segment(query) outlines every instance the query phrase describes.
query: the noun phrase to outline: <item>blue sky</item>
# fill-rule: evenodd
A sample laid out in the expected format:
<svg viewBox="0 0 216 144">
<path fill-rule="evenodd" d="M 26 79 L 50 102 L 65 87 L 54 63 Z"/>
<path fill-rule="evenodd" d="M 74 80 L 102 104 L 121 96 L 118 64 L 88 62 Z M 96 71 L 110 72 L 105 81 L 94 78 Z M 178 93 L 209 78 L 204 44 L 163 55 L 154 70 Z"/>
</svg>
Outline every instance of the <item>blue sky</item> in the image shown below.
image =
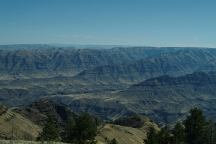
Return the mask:
<svg viewBox="0 0 216 144">
<path fill-rule="evenodd" d="M 51 43 L 74 44 L 125 45 L 168 46 L 188 46 L 211 47 L 216 47 L 216 0 L 0 0 L 0 44 L 31 43 Z"/>
</svg>

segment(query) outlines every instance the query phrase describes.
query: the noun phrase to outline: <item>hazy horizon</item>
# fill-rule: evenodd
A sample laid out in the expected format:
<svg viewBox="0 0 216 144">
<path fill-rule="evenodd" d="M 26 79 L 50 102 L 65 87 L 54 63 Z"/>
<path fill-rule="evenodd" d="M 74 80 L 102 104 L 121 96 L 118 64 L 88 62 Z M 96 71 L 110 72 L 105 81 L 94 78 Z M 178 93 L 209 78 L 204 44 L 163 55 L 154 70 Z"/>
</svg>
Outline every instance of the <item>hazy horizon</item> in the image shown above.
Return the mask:
<svg viewBox="0 0 216 144">
<path fill-rule="evenodd" d="M 60 47 L 66 47 L 83 48 L 90 48 L 88 47 L 97 48 L 110 48 L 121 47 L 125 48 L 129 47 L 127 48 L 136 47 L 144 47 L 161 48 L 216 48 L 216 47 L 202 46 L 171 46 L 173 45 L 163 46 L 147 45 L 128 45 L 112 44 L 114 45 L 110 44 L 77 44 L 61 43 L 13 43 L 15 44 L 11 43 L 12 44 L 7 43 L 9 44 L 0 44 L 0 46 L 5 46 L 22 45 L 46 45 Z"/>
</svg>

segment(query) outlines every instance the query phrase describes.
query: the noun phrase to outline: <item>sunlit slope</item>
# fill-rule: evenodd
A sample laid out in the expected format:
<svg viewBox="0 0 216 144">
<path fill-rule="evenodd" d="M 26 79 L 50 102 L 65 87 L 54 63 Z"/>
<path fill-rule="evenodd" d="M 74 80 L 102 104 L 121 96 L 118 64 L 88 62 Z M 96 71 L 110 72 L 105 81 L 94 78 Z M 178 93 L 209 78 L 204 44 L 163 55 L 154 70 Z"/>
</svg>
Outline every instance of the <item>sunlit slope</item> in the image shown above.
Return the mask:
<svg viewBox="0 0 216 144">
<path fill-rule="evenodd" d="M 0 137 L 5 138 L 22 139 L 36 139 L 36 138 L 41 130 L 41 129 L 42 128 L 35 124 L 31 121 L 10 109 L 9 109 L 2 113 L 1 112 L 0 119 Z"/>
</svg>

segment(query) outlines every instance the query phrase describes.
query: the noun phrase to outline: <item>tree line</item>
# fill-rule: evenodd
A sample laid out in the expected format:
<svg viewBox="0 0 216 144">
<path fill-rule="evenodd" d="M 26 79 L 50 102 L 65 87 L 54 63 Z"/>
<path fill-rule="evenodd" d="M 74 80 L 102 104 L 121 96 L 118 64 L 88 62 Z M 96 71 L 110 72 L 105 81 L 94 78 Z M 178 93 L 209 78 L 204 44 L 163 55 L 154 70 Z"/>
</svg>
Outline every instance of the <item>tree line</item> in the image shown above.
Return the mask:
<svg viewBox="0 0 216 144">
<path fill-rule="evenodd" d="M 203 114 L 202 110 L 201 110 L 197 108 L 192 108 L 194 109 L 191 109 L 189 114 L 183 122 L 177 122 L 173 128 L 168 128 L 170 127 L 166 126 L 162 128 L 158 132 L 155 128 L 150 128 L 148 133 L 147 135 L 147 139 L 144 140 L 144 144 L 216 144 L 216 125 L 213 121 L 209 120 L 207 120 Z"/>
<path fill-rule="evenodd" d="M 41 133 L 39 134 L 38 141 L 44 142 L 44 141 L 48 142 L 61 141 L 69 143 L 78 144 L 92 144 L 96 143 L 95 138 L 97 131 L 97 127 L 98 123 L 96 119 L 92 117 L 88 114 L 86 113 L 84 113 L 79 116 L 77 117 L 79 118 L 70 117 L 67 122 L 64 131 L 64 135 L 62 136 L 60 136 L 60 131 L 58 125 L 55 120 L 51 117 L 48 117 L 47 121 Z"/>
<path fill-rule="evenodd" d="M 97 118 L 95 118 L 86 113 L 84 113 L 82 114 L 76 118 L 75 118 L 72 116 L 69 118 L 66 124 L 63 135 L 63 137 L 60 133 L 60 131 L 55 119 L 51 117 L 48 117 L 47 121 L 42 131 L 39 135 L 37 139 L 38 141 L 45 142 L 49 142 L 51 143 L 56 141 L 60 141 L 69 143 L 74 144 L 96 144 L 95 135 L 96 137 L 97 132 L 97 128 L 100 123 Z M 118 144 L 117 140 L 114 138 L 111 140 L 106 142 L 109 144 Z"/>
<path fill-rule="evenodd" d="M 189 114 L 184 121 L 176 123 L 174 127 L 172 128 L 165 126 L 158 130 L 153 127 L 150 128 L 147 134 L 147 138 L 144 140 L 144 144 L 216 144 L 216 125 L 212 120 L 207 120 L 203 114 L 202 110 L 196 108 L 191 109 Z M 50 117 L 48 118 L 46 123 L 43 129 L 38 138 L 39 141 L 61 141 L 74 144 L 96 144 L 95 136 L 97 135 L 97 127 L 100 123 L 96 119 L 88 114 L 84 113 L 77 117 L 78 118 L 71 117 L 68 119 L 64 130 L 64 135 L 62 136 L 58 127 L 58 123 Z M 107 142 L 110 144 L 117 144 L 116 138 Z"/>
</svg>

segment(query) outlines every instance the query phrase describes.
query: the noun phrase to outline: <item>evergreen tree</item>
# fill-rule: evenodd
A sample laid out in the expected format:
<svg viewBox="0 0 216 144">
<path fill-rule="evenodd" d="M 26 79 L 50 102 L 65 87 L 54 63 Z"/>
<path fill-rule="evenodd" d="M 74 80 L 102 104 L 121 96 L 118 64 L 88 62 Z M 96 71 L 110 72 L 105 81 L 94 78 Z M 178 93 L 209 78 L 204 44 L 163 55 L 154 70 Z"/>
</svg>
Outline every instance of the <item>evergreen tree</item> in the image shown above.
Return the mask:
<svg viewBox="0 0 216 144">
<path fill-rule="evenodd" d="M 161 130 L 158 134 L 158 140 L 159 144 L 170 144 L 171 143 L 170 140 L 171 142 L 171 137 L 170 132 L 167 126 L 165 126 L 165 127 L 161 129 Z"/>
<path fill-rule="evenodd" d="M 97 127 L 95 119 L 93 118 L 89 115 L 85 113 L 80 116 L 79 117 L 77 120 L 75 128 L 74 135 L 77 141 L 77 143 L 82 144 L 86 143 L 88 140 L 90 143 L 93 142 L 96 135 L 97 129 Z"/>
<path fill-rule="evenodd" d="M 184 144 L 185 142 L 185 130 L 183 125 L 181 125 L 183 124 L 178 122 L 175 126 L 173 130 L 173 143 L 176 144 Z"/>
<path fill-rule="evenodd" d="M 67 142 L 73 142 L 75 138 L 75 129 L 76 123 L 73 117 L 70 117 L 67 122 L 65 130 L 66 138 L 65 138 Z"/>
<path fill-rule="evenodd" d="M 47 122 L 44 127 L 42 133 L 41 131 L 40 135 L 38 139 L 44 141 L 58 141 L 59 139 L 59 131 L 57 126 L 53 119 L 50 117 L 48 117 Z"/>
<path fill-rule="evenodd" d="M 147 139 L 143 141 L 146 144 L 216 144 L 216 124 L 212 121 L 206 121 L 201 110 L 197 108 L 195 108 L 190 110 L 190 114 L 186 119 L 184 122 L 184 126 L 182 123 L 177 123 L 171 132 L 167 127 L 161 128 L 161 129 L 157 134 L 155 130 L 156 129 L 151 128 L 148 133 L 147 135 Z"/>
<path fill-rule="evenodd" d="M 212 140 L 211 144 L 216 144 L 216 123 L 212 123 L 212 134 L 211 132 L 212 136 Z"/>
<path fill-rule="evenodd" d="M 195 108 L 190 110 L 190 115 L 186 118 L 185 123 L 186 140 L 187 143 L 190 144 L 206 144 L 206 121 L 201 110 L 197 108 Z"/>
<path fill-rule="evenodd" d="M 151 127 L 149 130 L 149 132 L 147 134 L 147 139 L 144 140 L 144 144 L 159 144 L 158 141 L 158 136 L 156 131 L 155 128 Z"/>
<path fill-rule="evenodd" d="M 207 143 L 208 144 L 216 144 L 216 125 L 213 121 L 209 121 L 207 125 L 206 131 Z"/>
</svg>

